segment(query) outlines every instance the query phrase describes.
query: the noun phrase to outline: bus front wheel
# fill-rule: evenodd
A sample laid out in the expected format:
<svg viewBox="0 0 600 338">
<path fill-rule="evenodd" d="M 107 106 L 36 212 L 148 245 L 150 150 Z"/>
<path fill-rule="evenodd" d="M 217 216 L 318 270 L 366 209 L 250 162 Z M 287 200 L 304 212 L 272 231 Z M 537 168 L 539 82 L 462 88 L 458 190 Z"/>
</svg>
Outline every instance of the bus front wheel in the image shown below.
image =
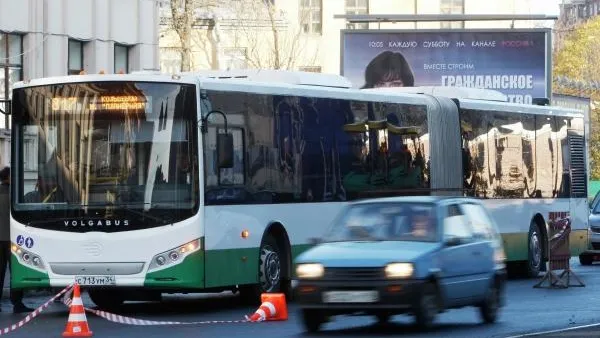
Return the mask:
<svg viewBox="0 0 600 338">
<path fill-rule="evenodd" d="M 120 306 L 124 304 L 124 298 L 119 292 L 115 290 L 97 289 L 92 289 L 87 291 L 92 301 L 102 310 L 112 311 L 118 310 Z"/>
<path fill-rule="evenodd" d="M 260 296 L 262 293 L 275 292 L 281 292 L 282 275 L 284 268 L 282 261 L 284 257 L 280 248 L 276 240 L 272 235 L 268 234 L 264 239 L 261 245 L 259 252 L 258 272 L 259 280 L 258 285 L 247 285 L 240 287 L 240 293 L 245 300 L 253 304 L 260 302 Z"/>
</svg>

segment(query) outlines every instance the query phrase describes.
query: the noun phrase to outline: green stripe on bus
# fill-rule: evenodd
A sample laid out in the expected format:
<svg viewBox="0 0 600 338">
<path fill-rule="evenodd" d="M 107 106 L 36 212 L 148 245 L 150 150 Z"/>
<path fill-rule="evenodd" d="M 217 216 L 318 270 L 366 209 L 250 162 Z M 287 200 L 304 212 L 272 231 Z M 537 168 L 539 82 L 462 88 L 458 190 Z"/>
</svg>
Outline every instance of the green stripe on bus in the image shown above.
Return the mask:
<svg viewBox="0 0 600 338">
<path fill-rule="evenodd" d="M 259 247 L 254 248 L 213 250 L 206 251 L 206 287 L 217 287 L 241 284 L 252 284 L 258 282 Z M 312 246 L 309 244 L 293 245 L 291 249 L 292 259 L 292 265 L 294 259 L 301 253 Z"/>
<path fill-rule="evenodd" d="M 502 235 L 507 261 L 522 261 L 528 259 L 528 233 L 506 233 Z M 588 248 L 588 237 L 587 230 L 577 230 L 572 232 L 569 239 L 570 243 L 571 256 L 577 256 Z"/>
<path fill-rule="evenodd" d="M 50 287 L 50 283 L 48 274 L 33 269 L 27 266 L 20 263 L 16 256 L 13 253 L 11 256 L 11 287 L 17 289 L 22 289 L 45 288 Z"/>
<path fill-rule="evenodd" d="M 144 286 L 149 287 L 162 287 L 167 288 L 171 287 L 178 288 L 202 288 L 204 285 L 203 270 L 204 272 L 204 252 L 201 249 L 185 257 L 183 261 L 177 265 L 154 272 L 147 273 L 144 283 Z"/>
</svg>

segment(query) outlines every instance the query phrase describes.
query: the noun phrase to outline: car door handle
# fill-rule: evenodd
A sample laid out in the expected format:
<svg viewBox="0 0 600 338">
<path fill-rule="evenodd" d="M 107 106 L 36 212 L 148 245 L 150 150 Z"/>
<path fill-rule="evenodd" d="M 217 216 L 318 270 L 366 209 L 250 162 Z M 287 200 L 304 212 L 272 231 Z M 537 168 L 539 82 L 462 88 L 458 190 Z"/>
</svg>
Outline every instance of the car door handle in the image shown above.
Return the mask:
<svg viewBox="0 0 600 338">
<path fill-rule="evenodd" d="M 481 252 L 479 251 L 474 251 L 472 254 L 475 256 L 480 256 L 481 254 Z"/>
</svg>

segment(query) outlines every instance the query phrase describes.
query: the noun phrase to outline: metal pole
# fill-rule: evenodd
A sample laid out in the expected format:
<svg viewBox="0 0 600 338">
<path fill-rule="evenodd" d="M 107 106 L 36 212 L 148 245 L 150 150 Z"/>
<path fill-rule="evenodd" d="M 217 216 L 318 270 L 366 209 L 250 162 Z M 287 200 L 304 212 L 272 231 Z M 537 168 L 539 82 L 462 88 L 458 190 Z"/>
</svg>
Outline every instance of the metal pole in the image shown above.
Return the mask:
<svg viewBox="0 0 600 338">
<path fill-rule="evenodd" d="M 418 0 L 414 0 L 414 11 L 415 19 L 418 15 Z M 418 28 L 417 21 L 416 19 L 414 22 L 414 29 L 416 29 Z"/>
<path fill-rule="evenodd" d="M 558 20 L 558 16 L 554 15 L 537 14 L 476 14 L 472 15 L 462 14 L 422 14 L 418 15 L 412 14 L 407 15 L 383 14 L 353 15 L 355 14 L 336 14 L 333 19 L 345 19 L 349 22 L 355 23 L 382 22 L 429 22 L 452 21 L 533 21 Z"/>
</svg>

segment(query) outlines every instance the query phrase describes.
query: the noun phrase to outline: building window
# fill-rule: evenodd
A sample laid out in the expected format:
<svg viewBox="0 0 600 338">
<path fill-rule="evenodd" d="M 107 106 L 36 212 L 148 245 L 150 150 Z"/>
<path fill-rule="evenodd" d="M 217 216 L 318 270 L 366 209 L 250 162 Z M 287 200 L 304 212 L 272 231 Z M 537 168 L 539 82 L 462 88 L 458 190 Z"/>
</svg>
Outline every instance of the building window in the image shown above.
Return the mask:
<svg viewBox="0 0 600 338">
<path fill-rule="evenodd" d="M 345 10 L 347 15 L 366 15 L 369 13 L 368 4 L 368 0 L 346 0 L 346 8 Z M 368 29 L 368 23 L 347 23 L 347 29 Z"/>
<path fill-rule="evenodd" d="M 129 56 L 130 46 L 115 44 L 114 47 L 114 74 L 121 73 L 129 73 L 130 69 L 129 68 Z"/>
<path fill-rule="evenodd" d="M 23 55 L 22 36 L 17 34 L 8 34 L 0 32 L 0 99 L 6 100 L 11 98 L 12 94 L 11 90 L 14 83 L 18 81 L 22 80 L 23 60 Z M 0 128 L 10 128 L 8 115 L 3 115 L 5 119 L 0 119 Z M 4 110 L 6 108 L 4 104 L 0 104 L 0 109 Z"/>
<path fill-rule="evenodd" d="M 76 75 L 80 73 L 80 72 L 84 70 L 84 55 L 83 50 L 84 42 L 76 40 L 71 40 L 70 38 L 68 48 L 68 75 Z"/>
<path fill-rule="evenodd" d="M 464 14 L 464 0 L 440 0 L 440 10 L 441 14 Z M 464 21 L 446 21 L 440 23 L 441 28 L 445 29 L 452 28 L 464 28 Z"/>
<path fill-rule="evenodd" d="M 302 25 L 304 33 L 321 34 L 322 32 L 322 0 L 301 0 L 300 13 L 300 21 Z"/>
<path fill-rule="evenodd" d="M 228 70 L 235 69 L 247 69 L 247 52 L 246 48 L 223 48 L 223 54 L 224 58 L 223 63 L 224 67 Z"/>
<path fill-rule="evenodd" d="M 319 66 L 303 66 L 299 67 L 299 69 L 300 71 L 309 72 L 321 73 L 321 67 Z"/>
</svg>

